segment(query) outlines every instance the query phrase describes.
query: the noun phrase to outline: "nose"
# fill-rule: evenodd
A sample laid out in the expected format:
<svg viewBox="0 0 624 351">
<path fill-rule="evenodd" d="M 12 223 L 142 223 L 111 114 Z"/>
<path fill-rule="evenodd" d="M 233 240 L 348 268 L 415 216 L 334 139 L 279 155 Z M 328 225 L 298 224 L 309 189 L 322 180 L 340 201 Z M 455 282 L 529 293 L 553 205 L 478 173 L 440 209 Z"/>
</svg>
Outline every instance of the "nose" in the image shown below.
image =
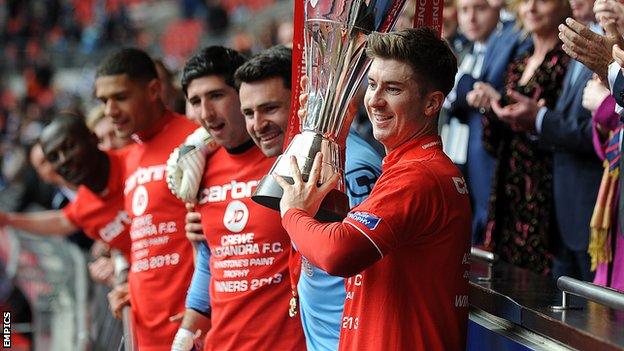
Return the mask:
<svg viewBox="0 0 624 351">
<path fill-rule="evenodd" d="M 253 127 L 255 132 L 260 132 L 267 126 L 267 122 L 266 119 L 264 119 L 262 114 L 256 111 L 254 113 Z"/>
<path fill-rule="evenodd" d="M 476 22 L 476 11 L 473 9 L 469 9 L 468 11 L 470 22 L 472 23 Z"/>
<path fill-rule="evenodd" d="M 381 90 L 383 90 L 378 88 L 370 95 L 368 103 L 370 107 L 379 108 L 384 107 L 386 103 L 386 102 L 382 95 Z"/>
<path fill-rule="evenodd" d="M 200 116 L 205 122 L 209 122 L 215 119 L 216 115 L 215 110 L 211 103 L 206 100 L 204 100 L 201 105 L 201 112 Z"/>
<path fill-rule="evenodd" d="M 117 115 L 118 111 L 118 107 L 116 103 L 113 99 L 108 99 L 105 104 L 104 115 L 113 118 Z"/>
</svg>

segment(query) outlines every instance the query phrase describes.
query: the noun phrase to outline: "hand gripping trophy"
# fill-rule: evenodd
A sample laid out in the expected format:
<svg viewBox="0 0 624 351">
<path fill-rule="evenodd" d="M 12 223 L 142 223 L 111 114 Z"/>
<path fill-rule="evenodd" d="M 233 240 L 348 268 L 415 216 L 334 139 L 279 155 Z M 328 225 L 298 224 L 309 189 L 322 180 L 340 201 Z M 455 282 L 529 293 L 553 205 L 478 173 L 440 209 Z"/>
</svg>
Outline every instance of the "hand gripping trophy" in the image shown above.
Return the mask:
<svg viewBox="0 0 624 351">
<path fill-rule="evenodd" d="M 323 182 L 337 172 L 340 176 L 339 184 L 325 198 L 317 215 L 320 220 L 332 221 L 344 219 L 349 209 L 344 183 L 345 141 L 354 116 L 347 113 L 349 102 L 354 95 L 370 64 L 365 52 L 367 35 L 373 31 L 388 32 L 393 28 L 405 4 L 405 0 L 305 0 L 305 14 L 304 29 L 306 74 L 309 78 L 307 89 L 308 98 L 306 108 L 307 114 L 301 125 L 301 132 L 295 136 L 284 153 L 276 161 L 268 175 L 264 176 L 252 197 L 254 201 L 278 211 L 282 190 L 272 176 L 276 173 L 292 183 L 290 157 L 295 155 L 303 177 L 307 181 L 316 152 L 321 152 L 323 156 L 321 180 Z"/>
</svg>

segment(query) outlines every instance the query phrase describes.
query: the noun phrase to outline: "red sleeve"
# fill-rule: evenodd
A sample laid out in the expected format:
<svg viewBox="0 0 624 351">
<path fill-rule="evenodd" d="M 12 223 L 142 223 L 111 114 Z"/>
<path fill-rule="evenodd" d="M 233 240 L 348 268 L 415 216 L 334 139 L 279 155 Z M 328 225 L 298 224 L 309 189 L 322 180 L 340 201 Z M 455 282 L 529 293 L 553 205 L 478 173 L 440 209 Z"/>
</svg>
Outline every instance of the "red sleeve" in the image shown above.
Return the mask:
<svg viewBox="0 0 624 351">
<path fill-rule="evenodd" d="M 320 223 L 301 209 L 289 209 L 281 222 L 300 253 L 316 266 L 335 276 L 350 277 L 360 272 L 381 258 L 382 254 L 374 243 L 355 227 L 344 223 Z"/>
<path fill-rule="evenodd" d="M 66 218 L 76 227 L 80 227 L 80 226 L 77 219 L 77 208 L 76 203 L 77 202 L 73 201 L 69 203 L 65 206 L 65 207 L 61 209 Z"/>
</svg>

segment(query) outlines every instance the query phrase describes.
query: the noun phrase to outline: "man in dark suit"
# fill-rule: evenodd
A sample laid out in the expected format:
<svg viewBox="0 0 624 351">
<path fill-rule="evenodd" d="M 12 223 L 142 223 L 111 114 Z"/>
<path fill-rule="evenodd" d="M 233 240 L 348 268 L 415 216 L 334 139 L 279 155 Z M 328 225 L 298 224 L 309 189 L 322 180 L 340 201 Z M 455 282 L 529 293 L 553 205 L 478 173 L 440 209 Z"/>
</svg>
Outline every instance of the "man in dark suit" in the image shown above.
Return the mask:
<svg viewBox="0 0 624 351">
<path fill-rule="evenodd" d="M 527 50 L 531 43 L 513 26 L 513 22 L 499 23 L 499 9 L 491 7 L 486 0 L 458 0 L 458 15 L 460 27 L 467 37 L 473 41 L 470 52 L 464 57 L 459 69 L 454 90 L 449 94 L 448 101 L 450 105 L 449 114 L 468 126 L 469 132 L 467 148 L 466 165 L 463 169 L 468 181 L 473 209 L 472 238 L 473 244 L 478 244 L 482 242 L 488 215 L 488 201 L 491 189 L 491 182 L 496 160 L 484 150 L 482 142 L 482 114 L 485 108 L 475 108 L 468 103 L 467 96 L 472 93 L 475 84 L 485 83 L 499 94 L 504 86 L 504 77 L 508 63 L 517 55 Z M 485 13 L 486 17 L 479 20 L 479 12 Z"/>
<path fill-rule="evenodd" d="M 555 206 L 555 213 L 561 240 L 557 241 L 556 254 L 552 270 L 554 278 L 565 275 L 589 281 L 594 278 L 590 270 L 590 258 L 587 252 L 589 237 L 589 226 L 592 213 L 596 200 L 602 173 L 602 166 L 593 149 L 592 138 L 591 113 L 582 106 L 583 89 L 592 75 L 591 71 L 578 61 L 572 60 L 568 67 L 561 94 L 554 110 L 547 109 L 539 102 L 515 92 L 511 92 L 509 96 L 517 102 L 502 108 L 496 105 L 491 106 L 495 113 L 515 129 L 535 133 L 541 147 L 553 151 L 553 175 Z M 587 23 L 593 20 L 593 0 L 581 0 L 579 6 L 573 7 L 573 14 L 576 19 Z"/>
</svg>

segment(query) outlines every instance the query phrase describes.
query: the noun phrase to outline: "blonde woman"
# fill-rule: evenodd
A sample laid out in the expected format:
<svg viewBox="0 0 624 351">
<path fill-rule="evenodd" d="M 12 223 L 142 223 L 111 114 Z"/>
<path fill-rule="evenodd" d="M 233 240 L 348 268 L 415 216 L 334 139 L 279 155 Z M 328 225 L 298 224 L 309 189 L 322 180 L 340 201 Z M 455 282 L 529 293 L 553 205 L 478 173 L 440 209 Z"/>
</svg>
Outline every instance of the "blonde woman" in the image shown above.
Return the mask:
<svg viewBox="0 0 624 351">
<path fill-rule="evenodd" d="M 498 165 L 493 182 L 486 234 L 486 244 L 494 249 L 504 260 L 546 275 L 550 272 L 553 255 L 551 245 L 558 235 L 554 215 L 552 172 L 552 154 L 539 148 L 533 134 L 514 122 L 505 118 L 505 109 L 515 109 L 514 102 L 525 96 L 540 101 L 540 105 L 554 108 L 561 90 L 569 59 L 561 47 L 557 28 L 571 12 L 568 0 L 523 0 L 513 4 L 523 28 L 533 41 L 533 48 L 510 63 L 507 69 L 505 81 L 506 92 L 502 97 L 491 96 L 492 111 L 484 116 L 484 141 L 486 149 L 497 157 Z"/>
</svg>

